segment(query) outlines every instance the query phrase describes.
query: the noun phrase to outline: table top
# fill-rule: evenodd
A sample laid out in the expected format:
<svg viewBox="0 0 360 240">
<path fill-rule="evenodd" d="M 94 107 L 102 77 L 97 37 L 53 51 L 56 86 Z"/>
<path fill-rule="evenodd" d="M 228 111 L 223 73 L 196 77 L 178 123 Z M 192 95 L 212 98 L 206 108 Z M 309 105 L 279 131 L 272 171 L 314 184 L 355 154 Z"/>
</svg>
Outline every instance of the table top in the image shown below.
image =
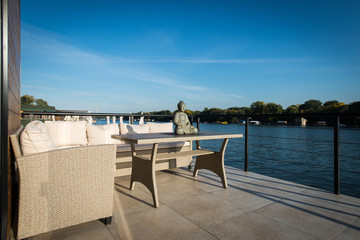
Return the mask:
<svg viewBox="0 0 360 240">
<path fill-rule="evenodd" d="M 173 133 L 152 133 L 136 134 L 138 133 L 132 134 L 118 134 L 112 135 L 112 138 L 124 141 L 127 143 L 142 144 L 167 143 L 170 142 L 188 141 L 199 140 L 211 140 L 215 139 L 236 138 L 242 138 L 243 134 L 234 133 L 236 134 L 229 133 L 209 132 L 202 131 L 195 135 L 177 135 Z"/>
</svg>

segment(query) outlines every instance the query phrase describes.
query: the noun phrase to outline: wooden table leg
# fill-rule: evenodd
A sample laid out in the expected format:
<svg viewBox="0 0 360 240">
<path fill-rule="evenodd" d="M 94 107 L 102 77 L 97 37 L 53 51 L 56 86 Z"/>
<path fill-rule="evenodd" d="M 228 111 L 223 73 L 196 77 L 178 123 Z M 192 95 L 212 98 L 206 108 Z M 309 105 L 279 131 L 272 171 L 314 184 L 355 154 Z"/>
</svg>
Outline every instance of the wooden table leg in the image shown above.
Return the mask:
<svg viewBox="0 0 360 240">
<path fill-rule="evenodd" d="M 153 146 L 152 152 L 151 159 L 144 158 L 140 156 L 136 156 L 135 151 L 135 149 L 132 144 L 133 157 L 132 166 L 132 171 L 130 183 L 130 189 L 133 190 L 135 185 L 135 181 L 143 183 L 148 189 L 152 194 L 154 205 L 156 208 L 159 207 L 159 202 L 157 189 L 155 169 L 156 156 L 158 148 L 158 144 L 156 142 Z"/>
<path fill-rule="evenodd" d="M 193 176 L 196 177 L 200 169 L 206 169 L 211 171 L 215 173 L 221 178 L 223 187 L 227 189 L 227 183 L 224 164 L 224 156 L 226 147 L 229 139 L 224 139 L 220 152 L 215 152 L 214 154 L 199 156 L 196 157 L 196 161 Z M 197 141 L 197 147 L 199 150 L 200 146 L 199 143 Z"/>
</svg>

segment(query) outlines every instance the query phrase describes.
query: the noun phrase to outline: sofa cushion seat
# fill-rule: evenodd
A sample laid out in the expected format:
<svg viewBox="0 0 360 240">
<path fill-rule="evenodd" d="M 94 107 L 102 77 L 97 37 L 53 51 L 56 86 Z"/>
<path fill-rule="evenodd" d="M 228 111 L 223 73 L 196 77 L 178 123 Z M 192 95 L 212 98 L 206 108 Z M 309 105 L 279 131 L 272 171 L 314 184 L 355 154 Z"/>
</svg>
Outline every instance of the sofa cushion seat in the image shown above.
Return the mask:
<svg viewBox="0 0 360 240">
<path fill-rule="evenodd" d="M 105 125 L 88 125 L 87 128 L 87 133 L 88 143 L 89 145 L 108 144 L 123 144 L 123 142 L 119 140 L 113 139 L 111 137 L 112 134 L 119 134 L 119 126 L 116 124 L 109 124 Z"/>
<path fill-rule="evenodd" d="M 57 148 L 52 140 L 49 136 L 45 124 L 40 121 L 36 120 L 29 123 L 22 132 L 20 136 L 22 154 L 24 155 L 28 155 L 36 153 L 44 152 L 57 149 Z"/>
<path fill-rule="evenodd" d="M 121 134 L 142 133 L 149 133 L 149 125 L 147 124 L 142 124 L 136 125 L 138 124 L 132 124 L 120 123 L 120 132 Z"/>
<path fill-rule="evenodd" d="M 173 127 L 173 123 L 171 122 L 167 123 L 163 123 L 147 122 L 146 125 L 149 125 L 149 132 L 152 133 L 163 133 L 168 132 L 166 133 L 173 132 L 174 132 Z"/>
<path fill-rule="evenodd" d="M 64 121 L 45 121 L 45 124 L 47 128 L 49 136 L 54 142 L 57 147 L 76 145 L 87 145 L 88 143 L 87 137 L 86 134 L 86 128 L 87 122 L 85 121 L 70 122 Z"/>
</svg>

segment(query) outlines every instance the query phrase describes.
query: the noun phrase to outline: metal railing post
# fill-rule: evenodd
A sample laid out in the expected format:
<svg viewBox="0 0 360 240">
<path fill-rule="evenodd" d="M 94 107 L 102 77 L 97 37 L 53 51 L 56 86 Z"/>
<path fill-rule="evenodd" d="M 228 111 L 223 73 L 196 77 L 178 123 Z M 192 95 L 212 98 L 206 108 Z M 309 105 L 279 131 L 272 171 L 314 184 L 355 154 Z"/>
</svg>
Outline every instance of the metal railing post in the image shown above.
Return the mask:
<svg viewBox="0 0 360 240">
<path fill-rule="evenodd" d="M 339 151 L 339 125 L 340 119 L 338 115 L 335 119 L 334 132 L 334 193 L 336 194 L 340 194 L 340 174 Z"/>
<path fill-rule="evenodd" d="M 198 116 L 197 121 L 197 128 L 199 132 L 200 130 L 200 116 Z"/>
<path fill-rule="evenodd" d="M 245 172 L 249 171 L 248 170 L 248 137 L 249 123 L 250 117 L 246 117 L 245 128 Z"/>
<path fill-rule="evenodd" d="M 31 113 L 29 118 L 30 122 L 34 120 L 34 115 L 32 114 Z"/>
</svg>

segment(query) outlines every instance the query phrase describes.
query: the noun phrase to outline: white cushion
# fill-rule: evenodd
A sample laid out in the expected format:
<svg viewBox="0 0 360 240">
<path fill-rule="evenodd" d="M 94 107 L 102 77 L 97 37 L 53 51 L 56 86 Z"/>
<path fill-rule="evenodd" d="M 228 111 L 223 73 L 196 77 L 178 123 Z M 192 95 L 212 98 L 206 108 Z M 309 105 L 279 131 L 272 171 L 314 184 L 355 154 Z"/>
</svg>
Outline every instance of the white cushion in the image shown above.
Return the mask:
<svg viewBox="0 0 360 240">
<path fill-rule="evenodd" d="M 145 124 L 141 124 L 137 125 L 133 124 L 120 123 L 120 134 L 135 133 L 149 133 L 149 125 Z"/>
<path fill-rule="evenodd" d="M 40 121 L 33 121 L 29 123 L 28 123 L 25 128 L 21 134 L 20 139 L 21 148 L 24 155 L 27 155 L 42 152 L 48 151 L 57 149 L 54 143 L 49 136 L 45 124 Z"/>
<path fill-rule="evenodd" d="M 45 124 L 48 130 L 49 135 L 51 139 L 52 139 L 57 147 L 77 145 L 87 145 L 86 128 L 87 121 L 83 121 L 70 122 L 62 121 L 45 121 Z"/>
<path fill-rule="evenodd" d="M 173 132 L 173 124 L 172 122 L 166 123 L 160 123 L 148 122 L 145 124 L 149 125 L 149 132 L 152 133 L 170 132 Z"/>
<path fill-rule="evenodd" d="M 123 142 L 119 140 L 113 139 L 111 137 L 112 134 L 119 134 L 119 128 L 117 124 L 110 124 L 106 125 L 88 125 L 87 128 L 88 145 L 109 144 L 123 144 Z"/>
</svg>

